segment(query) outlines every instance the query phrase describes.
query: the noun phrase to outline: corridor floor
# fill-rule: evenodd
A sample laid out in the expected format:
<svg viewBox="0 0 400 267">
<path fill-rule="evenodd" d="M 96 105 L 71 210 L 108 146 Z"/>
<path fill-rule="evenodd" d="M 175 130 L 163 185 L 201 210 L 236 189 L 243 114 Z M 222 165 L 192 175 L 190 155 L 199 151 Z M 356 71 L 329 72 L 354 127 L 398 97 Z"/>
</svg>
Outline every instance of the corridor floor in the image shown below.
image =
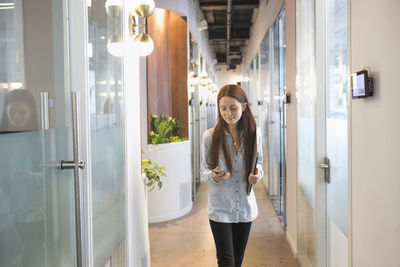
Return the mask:
<svg viewBox="0 0 400 267">
<path fill-rule="evenodd" d="M 209 224 L 207 213 L 207 204 L 208 184 L 203 181 L 198 190 L 197 200 L 193 207 L 192 211 L 187 215 L 178 219 L 162 223 L 150 224 L 149 229 L 150 241 L 151 267 L 206 267 L 217 266 L 214 243 Z M 253 223 L 242 267 L 296 267 L 300 266 L 292 254 L 286 240 L 278 218 L 274 211 L 263 186 L 260 182 L 255 189 L 259 212 L 258 218 Z"/>
</svg>

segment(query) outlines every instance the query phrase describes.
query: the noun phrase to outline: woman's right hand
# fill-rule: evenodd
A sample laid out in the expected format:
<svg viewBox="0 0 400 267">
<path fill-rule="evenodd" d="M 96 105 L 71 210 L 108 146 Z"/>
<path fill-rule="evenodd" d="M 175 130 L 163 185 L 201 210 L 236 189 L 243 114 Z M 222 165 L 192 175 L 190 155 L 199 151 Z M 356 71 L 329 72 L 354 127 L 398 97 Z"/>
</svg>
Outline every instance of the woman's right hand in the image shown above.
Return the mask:
<svg viewBox="0 0 400 267">
<path fill-rule="evenodd" d="M 218 166 L 216 168 L 212 170 L 212 176 L 214 180 L 218 183 L 222 182 L 230 177 L 230 173 L 228 172 L 225 173 L 221 170 L 220 170 Z"/>
</svg>

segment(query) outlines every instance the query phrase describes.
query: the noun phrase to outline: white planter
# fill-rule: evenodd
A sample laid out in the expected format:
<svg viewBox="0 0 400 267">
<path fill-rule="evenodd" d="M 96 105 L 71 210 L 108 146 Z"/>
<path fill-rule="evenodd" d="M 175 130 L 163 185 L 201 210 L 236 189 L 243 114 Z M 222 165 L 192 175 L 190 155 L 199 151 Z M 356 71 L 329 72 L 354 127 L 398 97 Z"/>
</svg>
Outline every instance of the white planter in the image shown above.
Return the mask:
<svg viewBox="0 0 400 267">
<path fill-rule="evenodd" d="M 154 145 L 148 145 L 147 150 L 144 154 L 143 158 L 147 158 L 155 162 L 160 166 L 166 167 L 166 171 L 167 177 L 161 177 L 163 185 L 161 189 L 159 190 L 157 185 L 151 192 L 148 193 L 148 213 L 149 223 L 163 222 L 180 217 L 190 212 L 192 208 L 192 188 L 191 165 L 191 158 L 190 141 L 184 141 L 182 142 Z"/>
</svg>

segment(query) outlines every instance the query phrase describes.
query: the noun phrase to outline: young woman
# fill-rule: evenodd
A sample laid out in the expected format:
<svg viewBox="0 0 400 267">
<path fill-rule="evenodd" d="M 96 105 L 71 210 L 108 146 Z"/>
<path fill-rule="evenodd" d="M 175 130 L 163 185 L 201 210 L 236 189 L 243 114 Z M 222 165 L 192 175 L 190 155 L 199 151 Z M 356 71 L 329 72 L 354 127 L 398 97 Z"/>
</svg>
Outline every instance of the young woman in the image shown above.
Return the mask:
<svg viewBox="0 0 400 267">
<path fill-rule="evenodd" d="M 261 136 L 257 133 L 255 120 L 248 104 L 246 93 L 237 85 L 225 85 L 220 91 L 217 98 L 218 106 L 218 120 L 215 127 L 207 130 L 203 133 L 202 152 L 201 177 L 210 183 L 208 199 L 208 214 L 217 252 L 218 266 L 231 267 L 241 267 L 252 221 L 257 217 L 258 211 L 255 196 L 253 190 L 247 195 L 247 187 L 248 183 L 253 185 L 260 181 L 263 176 Z M 252 167 L 254 144 L 257 140 L 258 157 L 255 173 Z"/>
</svg>

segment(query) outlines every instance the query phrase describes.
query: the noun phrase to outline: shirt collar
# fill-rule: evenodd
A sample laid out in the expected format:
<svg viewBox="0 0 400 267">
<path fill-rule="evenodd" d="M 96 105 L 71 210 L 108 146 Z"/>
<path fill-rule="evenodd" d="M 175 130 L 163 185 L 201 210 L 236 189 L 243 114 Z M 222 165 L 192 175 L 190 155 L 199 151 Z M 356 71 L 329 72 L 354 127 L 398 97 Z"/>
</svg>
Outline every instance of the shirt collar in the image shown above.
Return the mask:
<svg viewBox="0 0 400 267">
<path fill-rule="evenodd" d="M 243 134 L 243 130 L 240 135 L 240 142 L 243 143 L 244 139 Z M 226 136 L 230 136 L 231 134 L 230 135 L 229 131 L 225 130 L 225 134 Z"/>
</svg>

